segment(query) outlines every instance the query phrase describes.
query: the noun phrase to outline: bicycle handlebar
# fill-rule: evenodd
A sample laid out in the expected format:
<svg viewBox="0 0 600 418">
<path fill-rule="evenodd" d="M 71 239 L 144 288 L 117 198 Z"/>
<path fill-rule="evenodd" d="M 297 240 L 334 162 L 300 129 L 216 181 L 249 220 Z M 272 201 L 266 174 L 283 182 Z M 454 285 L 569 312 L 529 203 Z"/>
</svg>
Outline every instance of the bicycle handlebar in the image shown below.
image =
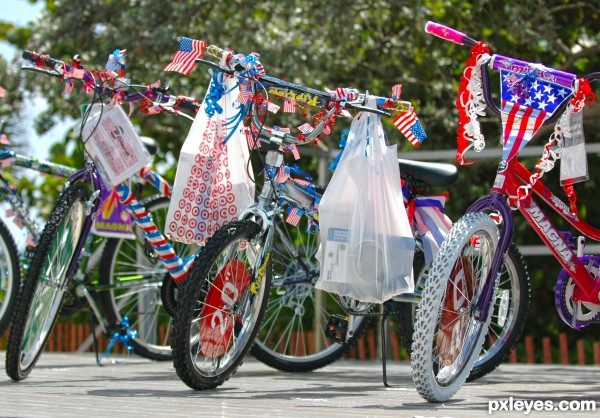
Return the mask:
<svg viewBox="0 0 600 418">
<path fill-rule="evenodd" d="M 95 78 L 91 72 L 79 65 L 75 66 L 68 65 L 63 61 L 53 58 L 48 55 L 39 54 L 34 51 L 24 50 L 22 53 L 22 58 L 35 64 L 35 67 L 22 66 L 22 70 L 32 71 L 58 78 L 70 78 L 78 72 L 78 76 L 73 78 L 81 78 L 86 85 L 92 85 L 95 91 L 101 94 L 110 94 L 114 95 L 119 94 L 119 98 L 128 102 L 132 102 L 143 98 L 148 100 L 152 99 L 162 106 L 176 110 L 179 108 L 185 108 L 195 112 L 199 109 L 200 105 L 196 99 L 188 96 L 170 95 L 166 94 L 168 87 L 159 87 L 143 85 L 137 86 L 130 84 L 126 84 L 122 78 L 118 80 L 122 85 L 113 88 L 97 83 Z M 137 91 L 128 94 L 124 94 L 125 89 L 137 87 L 145 89 L 143 92 Z M 43 68 L 47 66 L 50 70 Z"/>
<path fill-rule="evenodd" d="M 341 113 L 342 109 L 348 108 L 360 111 L 366 111 L 382 115 L 391 116 L 388 111 L 397 112 L 409 110 L 412 106 L 410 102 L 360 93 L 355 88 L 339 88 L 332 91 L 322 91 L 287 81 L 265 74 L 258 60 L 258 54 L 253 53 L 248 56 L 224 49 L 215 45 L 209 45 L 206 50 L 207 54 L 219 60 L 219 64 L 197 57 L 196 62 L 206 65 L 231 75 L 246 72 L 245 76 L 252 82 L 254 95 L 262 88 L 269 94 L 284 99 L 290 99 L 305 103 L 311 106 L 321 108 L 327 111 L 319 123 L 310 134 L 303 135 L 303 140 L 260 123 L 255 106 L 251 119 L 253 126 L 264 140 L 269 140 L 275 136 L 286 142 L 298 144 L 310 142 L 318 138 L 330 119 Z M 367 98 L 375 98 L 377 105 L 376 109 L 365 106 Z"/>
</svg>

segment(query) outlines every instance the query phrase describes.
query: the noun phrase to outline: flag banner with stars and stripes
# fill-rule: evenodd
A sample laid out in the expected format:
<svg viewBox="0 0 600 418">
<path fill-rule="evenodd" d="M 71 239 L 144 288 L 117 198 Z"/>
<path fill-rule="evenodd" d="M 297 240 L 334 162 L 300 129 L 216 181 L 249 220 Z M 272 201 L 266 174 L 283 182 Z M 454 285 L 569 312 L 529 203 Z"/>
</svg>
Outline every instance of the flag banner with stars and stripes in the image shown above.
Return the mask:
<svg viewBox="0 0 600 418">
<path fill-rule="evenodd" d="M 202 57 L 205 49 L 207 45 L 205 41 L 201 40 L 197 40 L 181 36 L 179 49 L 175 53 L 171 61 L 162 71 L 173 71 L 181 73 L 188 76 L 195 67 L 195 60 Z"/>
<path fill-rule="evenodd" d="M 501 85 L 501 102 L 503 133 L 503 160 L 508 161 L 515 157 L 518 153 L 531 139 L 543 124 L 569 97 L 572 92 L 571 88 L 565 87 L 563 83 L 559 83 L 560 79 L 556 78 L 553 70 L 538 64 L 531 64 L 509 60 L 503 61 L 503 67 L 499 68 Z M 561 77 L 566 73 L 560 72 Z"/>
</svg>

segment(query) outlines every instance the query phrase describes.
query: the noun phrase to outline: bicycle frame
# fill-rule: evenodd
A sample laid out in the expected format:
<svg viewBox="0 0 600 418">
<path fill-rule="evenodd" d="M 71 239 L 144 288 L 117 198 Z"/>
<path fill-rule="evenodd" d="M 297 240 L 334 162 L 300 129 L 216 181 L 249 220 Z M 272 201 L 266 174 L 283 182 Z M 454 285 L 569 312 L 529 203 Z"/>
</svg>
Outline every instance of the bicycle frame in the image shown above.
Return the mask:
<svg viewBox="0 0 600 418">
<path fill-rule="evenodd" d="M 122 183 L 116 189 L 121 202 L 134 221 L 140 228 L 148 242 L 153 248 L 161 262 L 168 271 L 174 281 L 181 282 L 186 278 L 194 258 L 191 256 L 184 260 L 177 256 L 172 246 L 163 235 L 161 231 L 153 222 L 150 215 L 138 201 L 136 196 L 126 183 Z M 76 248 L 76 253 L 81 254 L 94 220 L 93 214 L 97 212 L 100 201 L 99 197 L 102 190 L 106 187 L 93 163 L 87 161 L 86 168 L 80 170 L 70 177 L 67 185 L 76 182 L 86 182 L 92 185 L 94 191 L 88 203 L 88 215 L 85 220 L 83 232 Z M 169 197 L 171 189 L 167 182 L 159 175 L 147 167 L 140 171 L 139 176 L 147 183 L 152 184 L 164 197 Z M 73 274 L 76 268 L 78 259 L 74 257 L 67 270 L 67 277 Z"/>
<path fill-rule="evenodd" d="M 533 196 L 529 196 L 521 201 L 518 209 L 538 235 L 577 284 L 575 291 L 574 300 L 598 304 L 600 293 L 600 283 L 593 279 L 583 263 L 577 258 L 577 252 L 573 250 L 573 246 L 567 242 L 537 203 Z M 562 218 L 583 234 L 595 240 L 600 240 L 600 229 L 579 218 L 576 213 L 572 213 L 569 207 L 540 180 L 533 184 L 532 189 L 536 195 Z M 517 189 L 521 184 L 527 184 L 532 173 L 514 158 L 509 162 L 507 170 L 503 173 L 506 177 L 503 186 L 494 190 L 507 196 L 516 195 Z"/>
</svg>

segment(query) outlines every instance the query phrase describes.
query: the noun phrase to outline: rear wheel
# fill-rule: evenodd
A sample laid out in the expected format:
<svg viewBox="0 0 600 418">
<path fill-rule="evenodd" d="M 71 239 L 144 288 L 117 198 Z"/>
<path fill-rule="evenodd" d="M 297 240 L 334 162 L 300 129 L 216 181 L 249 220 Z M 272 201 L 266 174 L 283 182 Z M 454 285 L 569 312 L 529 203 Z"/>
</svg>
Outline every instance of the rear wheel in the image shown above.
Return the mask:
<svg viewBox="0 0 600 418">
<path fill-rule="evenodd" d="M 354 346 L 368 326 L 368 317 L 361 315 L 345 315 L 349 308 L 365 311 L 370 310 L 372 304 L 360 304 L 350 299 L 316 289 L 314 285 L 319 276 L 319 261 L 315 258 L 320 242 L 318 232 L 307 232 L 305 216 L 296 228 L 282 221 L 276 224 L 276 233 L 272 256 L 272 275 L 271 290 L 267 307 L 256 342 L 251 351 L 256 358 L 266 364 L 281 371 L 292 372 L 308 372 L 325 366 L 339 359 Z M 328 319 L 335 314 L 349 317 L 349 331 L 343 344 L 331 341 L 325 335 Z"/>
<path fill-rule="evenodd" d="M 83 239 L 84 227 L 86 219 L 86 203 L 90 197 L 87 191 L 75 185 L 65 190 L 59 199 L 41 235 L 20 296 L 8 342 L 6 358 L 6 372 L 15 381 L 25 379 L 35 365 L 48 339 L 58 317 L 69 278 L 68 270 L 72 260 L 80 256 L 77 252 L 78 244 Z"/>
<path fill-rule="evenodd" d="M 167 270 L 155 254 L 152 248 L 147 242 L 142 231 L 134 225 L 135 239 L 108 239 L 101 260 L 99 286 L 96 291 L 106 321 L 111 327 L 118 329 L 127 317 L 129 327 L 137 333 L 131 341 L 135 354 L 154 360 L 172 360 L 170 339 L 172 324 L 172 318 L 164 307 L 161 289 L 165 277 L 172 280 Z M 157 225 L 164 225 L 169 204 L 169 199 L 164 197 L 152 197 L 141 203 L 151 215 L 153 222 Z M 171 242 L 178 256 L 184 259 L 199 248 L 197 246 Z"/>
<path fill-rule="evenodd" d="M 13 315 L 17 301 L 21 279 L 20 262 L 18 250 L 13 238 L 9 230 L 2 220 L 0 220 L 0 337 L 9 325 Z"/>
<path fill-rule="evenodd" d="M 244 220 L 227 223 L 209 239 L 198 257 L 184 285 L 184 290 L 177 304 L 177 312 L 173 329 L 172 345 L 175 369 L 182 381 L 191 388 L 198 390 L 210 389 L 222 385 L 237 370 L 254 341 L 268 300 L 271 276 L 270 253 L 264 247 L 260 226 L 253 222 Z"/>
</svg>

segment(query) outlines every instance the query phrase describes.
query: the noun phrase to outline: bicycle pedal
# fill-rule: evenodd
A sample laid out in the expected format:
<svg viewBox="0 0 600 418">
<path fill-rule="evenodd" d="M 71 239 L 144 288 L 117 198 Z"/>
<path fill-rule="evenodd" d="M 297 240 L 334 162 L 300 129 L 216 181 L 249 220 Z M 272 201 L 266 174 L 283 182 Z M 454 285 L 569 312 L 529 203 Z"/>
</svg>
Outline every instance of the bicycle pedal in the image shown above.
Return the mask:
<svg viewBox="0 0 600 418">
<path fill-rule="evenodd" d="M 328 321 L 325 332 L 326 337 L 340 344 L 345 344 L 348 330 L 348 317 L 339 314 L 331 315 Z"/>
</svg>

